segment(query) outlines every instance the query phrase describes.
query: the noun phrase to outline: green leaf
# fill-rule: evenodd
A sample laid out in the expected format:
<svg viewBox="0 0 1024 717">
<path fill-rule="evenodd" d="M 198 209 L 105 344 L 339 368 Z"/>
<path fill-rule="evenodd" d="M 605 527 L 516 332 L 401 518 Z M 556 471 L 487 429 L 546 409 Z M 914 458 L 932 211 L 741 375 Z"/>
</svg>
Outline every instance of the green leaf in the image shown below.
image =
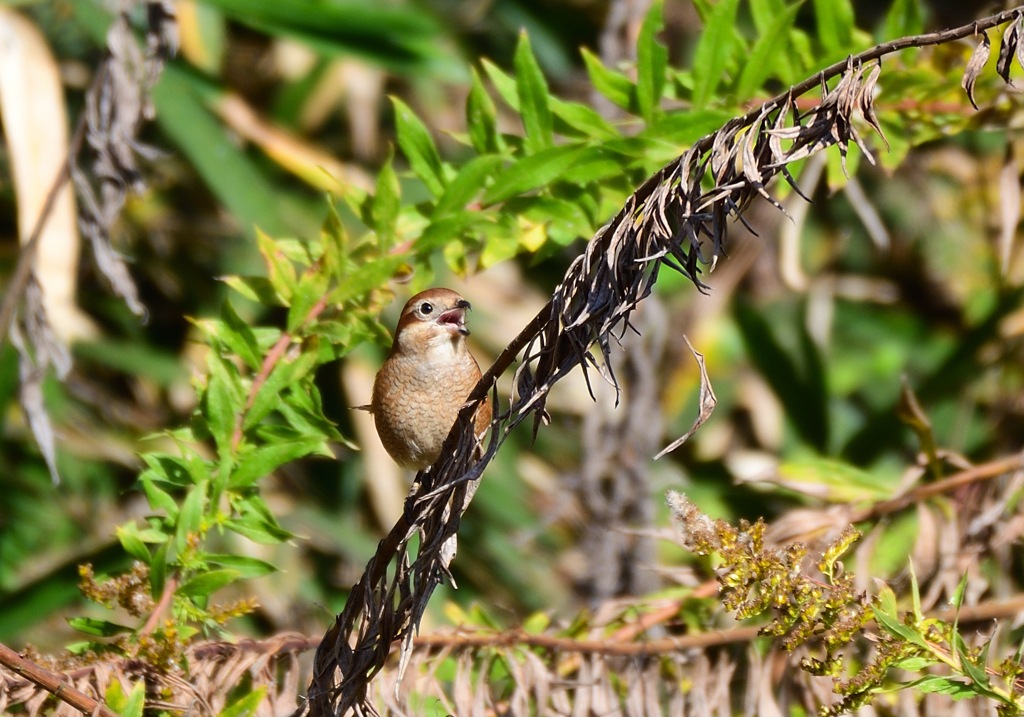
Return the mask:
<svg viewBox="0 0 1024 717">
<path fill-rule="evenodd" d="M 736 102 L 743 102 L 750 98 L 766 81 L 776 66 L 775 58 L 781 57 L 786 47 L 785 41 L 794 22 L 802 3 L 795 3 L 773 18 L 753 46 L 740 76 L 736 91 Z"/>
<path fill-rule="evenodd" d="M 564 145 L 544 150 L 520 160 L 499 175 L 492 186 L 485 193 L 482 203 L 488 205 L 503 201 L 509 198 L 546 185 L 566 173 L 583 154 L 587 148 L 573 145 Z"/>
<path fill-rule="evenodd" d="M 310 319 L 313 308 L 323 299 L 328 290 L 329 279 L 326 273 L 321 271 L 308 271 L 303 275 L 296 288 L 287 317 L 286 328 L 287 332 L 292 335 L 299 334 L 302 329 L 306 327 Z"/>
<path fill-rule="evenodd" d="M 134 685 L 120 714 L 124 717 L 142 717 L 145 700 L 145 680 L 138 680 Z"/>
<path fill-rule="evenodd" d="M 585 48 L 581 48 L 581 55 L 583 59 L 591 82 L 595 89 L 614 104 L 627 111 L 638 113 L 637 88 L 630 80 L 620 73 L 616 72 L 605 67 L 599 58 Z M 738 0 L 725 0 L 734 4 Z"/>
<path fill-rule="evenodd" d="M 155 551 L 150 567 L 150 574 L 149 574 L 151 594 L 155 596 L 161 595 L 165 586 L 168 556 L 172 543 L 169 541 L 164 543 Z"/>
<path fill-rule="evenodd" d="M 890 40 L 920 34 L 923 30 L 923 21 L 918 0 L 894 0 L 885 18 L 883 40 Z"/>
<path fill-rule="evenodd" d="M 254 558 L 244 556 L 225 554 L 208 554 L 202 557 L 209 563 L 234 570 L 244 579 L 264 576 L 275 572 L 279 569 L 273 564 Z"/>
<path fill-rule="evenodd" d="M 501 143 L 497 128 L 497 116 L 495 106 L 475 68 L 471 68 L 472 82 L 466 105 L 466 120 L 471 143 L 479 155 L 501 152 Z"/>
<path fill-rule="evenodd" d="M 433 140 L 424 124 L 406 104 L 392 95 L 391 99 L 394 106 L 398 142 L 413 171 L 435 197 L 439 197 L 444 191 L 443 175 L 440 157 Z"/>
<path fill-rule="evenodd" d="M 496 173 L 502 163 L 501 155 L 490 154 L 477 157 L 465 164 L 449 185 L 435 207 L 431 219 L 439 219 L 450 213 L 464 209 L 467 203 L 483 190 L 487 180 Z"/>
<path fill-rule="evenodd" d="M 255 336 L 250 326 L 238 316 L 229 299 L 226 299 L 222 307 L 221 318 L 224 328 L 220 336 L 221 340 L 236 354 L 245 361 L 252 370 L 257 371 L 261 368 L 261 353 Z"/>
<path fill-rule="evenodd" d="M 640 113 L 648 125 L 652 124 L 659 112 L 660 101 L 664 85 L 667 62 L 667 49 L 656 41 L 656 36 L 663 28 L 663 0 L 655 0 L 651 5 L 642 24 L 637 43 L 637 97 Z"/>
<path fill-rule="evenodd" d="M 239 571 L 232 569 L 223 569 L 203 573 L 190 580 L 178 588 L 176 594 L 195 599 L 206 597 L 229 584 L 238 580 L 241 576 Z"/>
<path fill-rule="evenodd" d="M 695 81 L 693 97 L 693 107 L 698 110 L 704 108 L 714 96 L 720 82 L 730 56 L 737 10 L 738 0 L 721 0 L 713 9 L 696 49 L 693 70 Z"/>
<path fill-rule="evenodd" d="M 716 130 L 733 117 L 732 113 L 721 110 L 705 110 L 671 113 L 662 117 L 652 126 L 641 132 L 639 136 L 645 138 L 663 140 L 677 145 L 681 147 L 688 147 L 702 137 Z"/>
<path fill-rule="evenodd" d="M 120 634 L 132 632 L 133 628 L 104 620 L 82 617 L 68 618 L 67 623 L 76 631 L 91 635 L 105 637 L 111 637 Z"/>
<path fill-rule="evenodd" d="M 205 404 L 204 414 L 207 420 L 212 434 L 222 455 L 227 455 L 231 450 L 232 436 L 236 410 L 229 386 L 229 380 L 219 358 L 211 355 L 211 359 L 208 363 L 211 369 L 207 388 L 204 394 Z M 220 368 L 214 371 L 215 366 Z"/>
<path fill-rule="evenodd" d="M 392 165 L 393 159 L 393 152 L 389 149 L 387 159 L 378 175 L 375 194 L 373 198 L 371 211 L 373 220 L 373 227 L 378 237 L 380 248 L 384 252 L 393 245 L 396 237 L 396 227 L 401 206 L 400 187 L 399 182 Z"/>
<path fill-rule="evenodd" d="M 525 132 L 525 148 L 527 154 L 533 154 L 552 146 L 553 141 L 552 116 L 548 102 L 549 90 L 543 74 L 532 51 L 528 35 L 525 31 L 520 33 L 519 39 L 513 60 L 516 76 L 517 93 L 520 101 L 520 110 Z"/>
<path fill-rule="evenodd" d="M 752 17 L 754 21 L 755 28 L 759 36 L 764 35 L 775 18 L 786 10 L 783 0 L 750 0 L 750 8 Z"/>
<path fill-rule="evenodd" d="M 323 442 L 322 438 L 318 436 L 297 441 L 273 444 L 261 447 L 247 454 L 242 458 L 239 466 L 232 474 L 228 485 L 230 489 L 236 490 L 250 486 L 257 480 L 269 474 L 279 466 L 310 454 L 317 450 Z"/>
<path fill-rule="evenodd" d="M 549 104 L 556 121 L 556 130 L 560 133 L 566 135 L 578 134 L 587 139 L 614 139 L 621 136 L 613 125 L 603 118 L 600 114 L 590 107 L 579 103 L 563 101 L 554 96 L 549 96 Z"/>
<path fill-rule="evenodd" d="M 125 526 L 118 526 L 116 529 L 116 534 L 120 543 L 128 554 L 146 564 L 150 563 L 152 557 L 148 548 L 138 535 L 137 530 L 134 524 L 129 524 Z"/>
<path fill-rule="evenodd" d="M 140 475 L 139 480 L 146 495 L 148 503 L 153 510 L 164 510 L 172 521 L 176 520 L 178 513 L 178 507 L 177 503 L 171 495 L 156 485 L 151 477 L 150 477 L 155 471 L 147 470 Z"/>
<path fill-rule="evenodd" d="M 814 0 L 814 5 L 819 39 L 830 56 L 845 55 L 850 50 L 852 42 L 852 31 L 854 27 L 854 13 L 852 5 L 849 0 Z"/>
<path fill-rule="evenodd" d="M 520 112 L 521 103 L 519 98 L 516 80 L 493 63 L 486 59 L 482 59 L 481 63 L 488 76 L 504 102 L 517 113 Z"/>
<path fill-rule="evenodd" d="M 222 278 L 223 282 L 231 288 L 249 300 L 266 306 L 287 306 L 287 299 L 277 291 L 272 282 L 266 277 L 245 277 L 230 275 Z"/>
<path fill-rule="evenodd" d="M 290 301 L 297 284 L 297 276 L 295 268 L 292 262 L 283 252 L 278 242 L 257 228 L 257 246 L 266 263 L 268 274 L 268 279 L 277 295 L 283 298 L 286 304 Z"/>
<path fill-rule="evenodd" d="M 244 695 L 234 702 L 226 707 L 219 713 L 217 717 L 250 717 L 254 714 L 265 697 L 267 692 L 267 686 L 261 686 Z"/>
<path fill-rule="evenodd" d="M 200 484 L 191 490 L 183 502 L 176 526 L 175 541 L 177 552 L 182 552 L 187 545 L 189 534 L 196 534 L 200 532 L 206 499 L 206 484 Z"/>
<path fill-rule="evenodd" d="M 292 361 L 280 360 L 271 372 L 267 380 L 259 389 L 250 408 L 247 412 L 243 424 L 243 429 L 247 430 L 261 421 L 281 403 L 280 392 L 292 383 L 300 380 L 315 366 L 317 359 L 317 353 L 310 351 L 305 351 Z"/>
<path fill-rule="evenodd" d="M 955 700 L 959 700 L 975 696 L 977 692 L 971 685 L 963 681 L 936 675 L 930 675 L 917 680 L 900 684 L 905 688 L 914 688 L 924 693 L 936 693 L 948 695 Z"/>
</svg>

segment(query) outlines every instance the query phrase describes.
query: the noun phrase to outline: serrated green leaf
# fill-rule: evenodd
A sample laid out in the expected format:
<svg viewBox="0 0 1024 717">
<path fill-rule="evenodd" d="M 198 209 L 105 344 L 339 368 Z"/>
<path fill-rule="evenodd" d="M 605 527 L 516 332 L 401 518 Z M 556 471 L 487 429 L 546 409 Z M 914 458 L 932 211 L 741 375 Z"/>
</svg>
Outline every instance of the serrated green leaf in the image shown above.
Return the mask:
<svg viewBox="0 0 1024 717">
<path fill-rule="evenodd" d="M 261 421 L 281 403 L 280 393 L 294 381 L 299 381 L 315 366 L 317 359 L 317 354 L 310 351 L 304 351 L 296 359 L 289 361 L 283 359 L 278 362 L 271 372 L 268 378 L 259 389 L 243 421 L 243 429 L 247 430 Z"/>
<path fill-rule="evenodd" d="M 596 90 L 617 106 L 632 113 L 638 113 L 637 89 L 636 85 L 623 75 L 605 67 L 599 58 L 585 48 L 581 48 L 581 55 L 583 59 L 591 82 Z"/>
<path fill-rule="evenodd" d="M 549 90 L 544 76 L 531 48 L 528 36 L 524 30 L 520 35 L 513 61 L 516 77 L 517 94 L 520 102 L 520 110 L 525 132 L 525 149 L 527 154 L 533 154 L 552 146 L 553 141 L 552 116 L 548 102 Z"/>
<path fill-rule="evenodd" d="M 501 152 L 500 136 L 497 129 L 497 115 L 495 106 L 475 68 L 471 68 L 472 82 L 466 105 L 466 115 L 467 127 L 471 142 L 477 153 L 481 155 Z"/>
<path fill-rule="evenodd" d="M 238 580 L 241 575 L 239 571 L 232 569 L 221 569 L 200 574 L 179 587 L 176 594 L 195 599 L 207 597 L 216 591 Z"/>
<path fill-rule="evenodd" d="M 265 697 L 267 690 L 267 686 L 262 686 L 253 690 L 226 707 L 219 713 L 217 717 L 250 717 L 254 714 Z"/>
<path fill-rule="evenodd" d="M 732 47 L 738 0 L 721 0 L 713 9 L 696 48 L 693 70 L 695 81 L 693 96 L 693 107 L 698 110 L 704 108 L 714 96 L 728 62 Z"/>
<path fill-rule="evenodd" d="M 665 72 L 667 64 L 667 49 L 656 40 L 656 36 L 663 28 L 663 0 L 655 0 L 651 5 L 642 24 L 637 43 L 637 101 L 641 115 L 648 125 L 652 124 L 660 111 L 659 107 L 665 80 Z"/>
<path fill-rule="evenodd" d="M 231 350 L 246 362 L 252 370 L 259 371 L 261 364 L 261 353 L 254 334 L 251 327 L 239 317 L 229 299 L 225 299 L 221 312 L 221 319 L 223 323 L 223 330 L 220 337 Z"/>
<path fill-rule="evenodd" d="M 230 489 L 236 490 L 250 486 L 257 480 L 269 474 L 279 466 L 310 454 L 317 450 L 323 442 L 323 438 L 315 437 L 292 442 L 278 443 L 261 447 L 243 456 L 239 466 L 232 474 L 228 485 Z"/>
<path fill-rule="evenodd" d="M 563 145 L 544 150 L 520 160 L 500 174 L 485 194 L 482 203 L 488 205 L 503 201 L 519 194 L 544 186 L 568 171 L 588 148 L 571 145 Z"/>
<path fill-rule="evenodd" d="M 310 320 L 312 310 L 324 297 L 327 292 L 329 279 L 325 273 L 318 271 L 310 271 L 305 273 L 299 282 L 294 293 L 287 317 L 286 329 L 289 334 L 296 335 L 303 329 Z"/>
<path fill-rule="evenodd" d="M 104 637 L 111 637 L 120 634 L 131 632 L 133 628 L 104 620 L 83 617 L 67 618 L 68 625 L 79 632 L 86 634 Z"/>
<path fill-rule="evenodd" d="M 394 108 L 397 132 L 397 140 L 413 171 L 435 197 L 441 196 L 445 187 L 440 156 L 433 140 L 425 125 L 407 105 L 396 97 L 391 97 Z"/>
<path fill-rule="evenodd" d="M 439 219 L 453 212 L 464 209 L 466 204 L 484 189 L 486 181 L 498 171 L 503 161 L 501 156 L 492 154 L 474 158 L 463 166 L 456 177 L 451 182 L 435 207 L 431 219 Z"/>
<path fill-rule="evenodd" d="M 743 102 L 750 98 L 764 83 L 774 70 L 777 60 L 786 49 L 785 41 L 803 2 L 792 4 L 771 20 L 770 24 L 761 34 L 751 49 L 737 84 L 736 95 L 737 102 Z"/>
</svg>

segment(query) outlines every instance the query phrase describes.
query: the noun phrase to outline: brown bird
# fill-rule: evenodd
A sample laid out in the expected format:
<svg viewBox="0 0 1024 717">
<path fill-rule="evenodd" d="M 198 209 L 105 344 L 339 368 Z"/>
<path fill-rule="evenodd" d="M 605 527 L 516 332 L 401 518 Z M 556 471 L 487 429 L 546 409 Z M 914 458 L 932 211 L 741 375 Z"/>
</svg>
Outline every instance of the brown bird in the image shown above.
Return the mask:
<svg viewBox="0 0 1024 717">
<path fill-rule="evenodd" d="M 377 431 L 387 452 L 401 466 L 419 471 L 429 466 L 436 460 L 460 410 L 481 376 L 480 368 L 468 348 L 466 316 L 471 304 L 454 291 L 446 288 L 432 288 L 417 294 L 408 301 L 402 311 L 389 357 L 375 377 L 371 407 Z M 491 422 L 491 408 L 485 399 L 480 405 L 475 416 L 475 427 L 478 438 Z"/>
</svg>

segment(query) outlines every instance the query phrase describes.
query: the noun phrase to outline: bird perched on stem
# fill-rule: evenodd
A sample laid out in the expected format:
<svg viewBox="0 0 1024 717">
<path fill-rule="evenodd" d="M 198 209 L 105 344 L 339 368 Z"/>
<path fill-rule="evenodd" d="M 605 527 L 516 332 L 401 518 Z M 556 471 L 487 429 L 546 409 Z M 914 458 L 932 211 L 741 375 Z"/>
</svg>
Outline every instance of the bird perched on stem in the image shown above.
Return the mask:
<svg viewBox="0 0 1024 717">
<path fill-rule="evenodd" d="M 454 291 L 446 288 L 432 288 L 417 294 L 407 302 L 401 313 L 390 354 L 375 379 L 370 407 L 377 431 L 387 452 L 401 466 L 419 471 L 429 466 L 436 460 L 460 410 L 481 376 L 480 368 L 468 348 L 466 316 L 471 304 Z M 475 429 L 478 438 L 491 422 L 491 406 L 484 400 L 478 407 L 475 417 Z"/>
</svg>

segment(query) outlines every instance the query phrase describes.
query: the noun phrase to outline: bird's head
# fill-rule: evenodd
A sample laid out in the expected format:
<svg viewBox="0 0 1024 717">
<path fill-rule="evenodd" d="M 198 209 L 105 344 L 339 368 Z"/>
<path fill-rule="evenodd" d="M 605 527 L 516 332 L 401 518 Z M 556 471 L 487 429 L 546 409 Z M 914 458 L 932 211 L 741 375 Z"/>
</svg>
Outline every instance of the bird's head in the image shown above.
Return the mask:
<svg viewBox="0 0 1024 717">
<path fill-rule="evenodd" d="M 466 311 L 472 308 L 470 303 L 453 290 L 445 288 L 432 288 L 419 293 L 411 298 L 403 309 L 398 323 L 392 352 L 412 353 L 427 350 L 448 344 L 455 348 L 465 343 L 465 339 L 470 333 L 466 325 Z"/>
</svg>

